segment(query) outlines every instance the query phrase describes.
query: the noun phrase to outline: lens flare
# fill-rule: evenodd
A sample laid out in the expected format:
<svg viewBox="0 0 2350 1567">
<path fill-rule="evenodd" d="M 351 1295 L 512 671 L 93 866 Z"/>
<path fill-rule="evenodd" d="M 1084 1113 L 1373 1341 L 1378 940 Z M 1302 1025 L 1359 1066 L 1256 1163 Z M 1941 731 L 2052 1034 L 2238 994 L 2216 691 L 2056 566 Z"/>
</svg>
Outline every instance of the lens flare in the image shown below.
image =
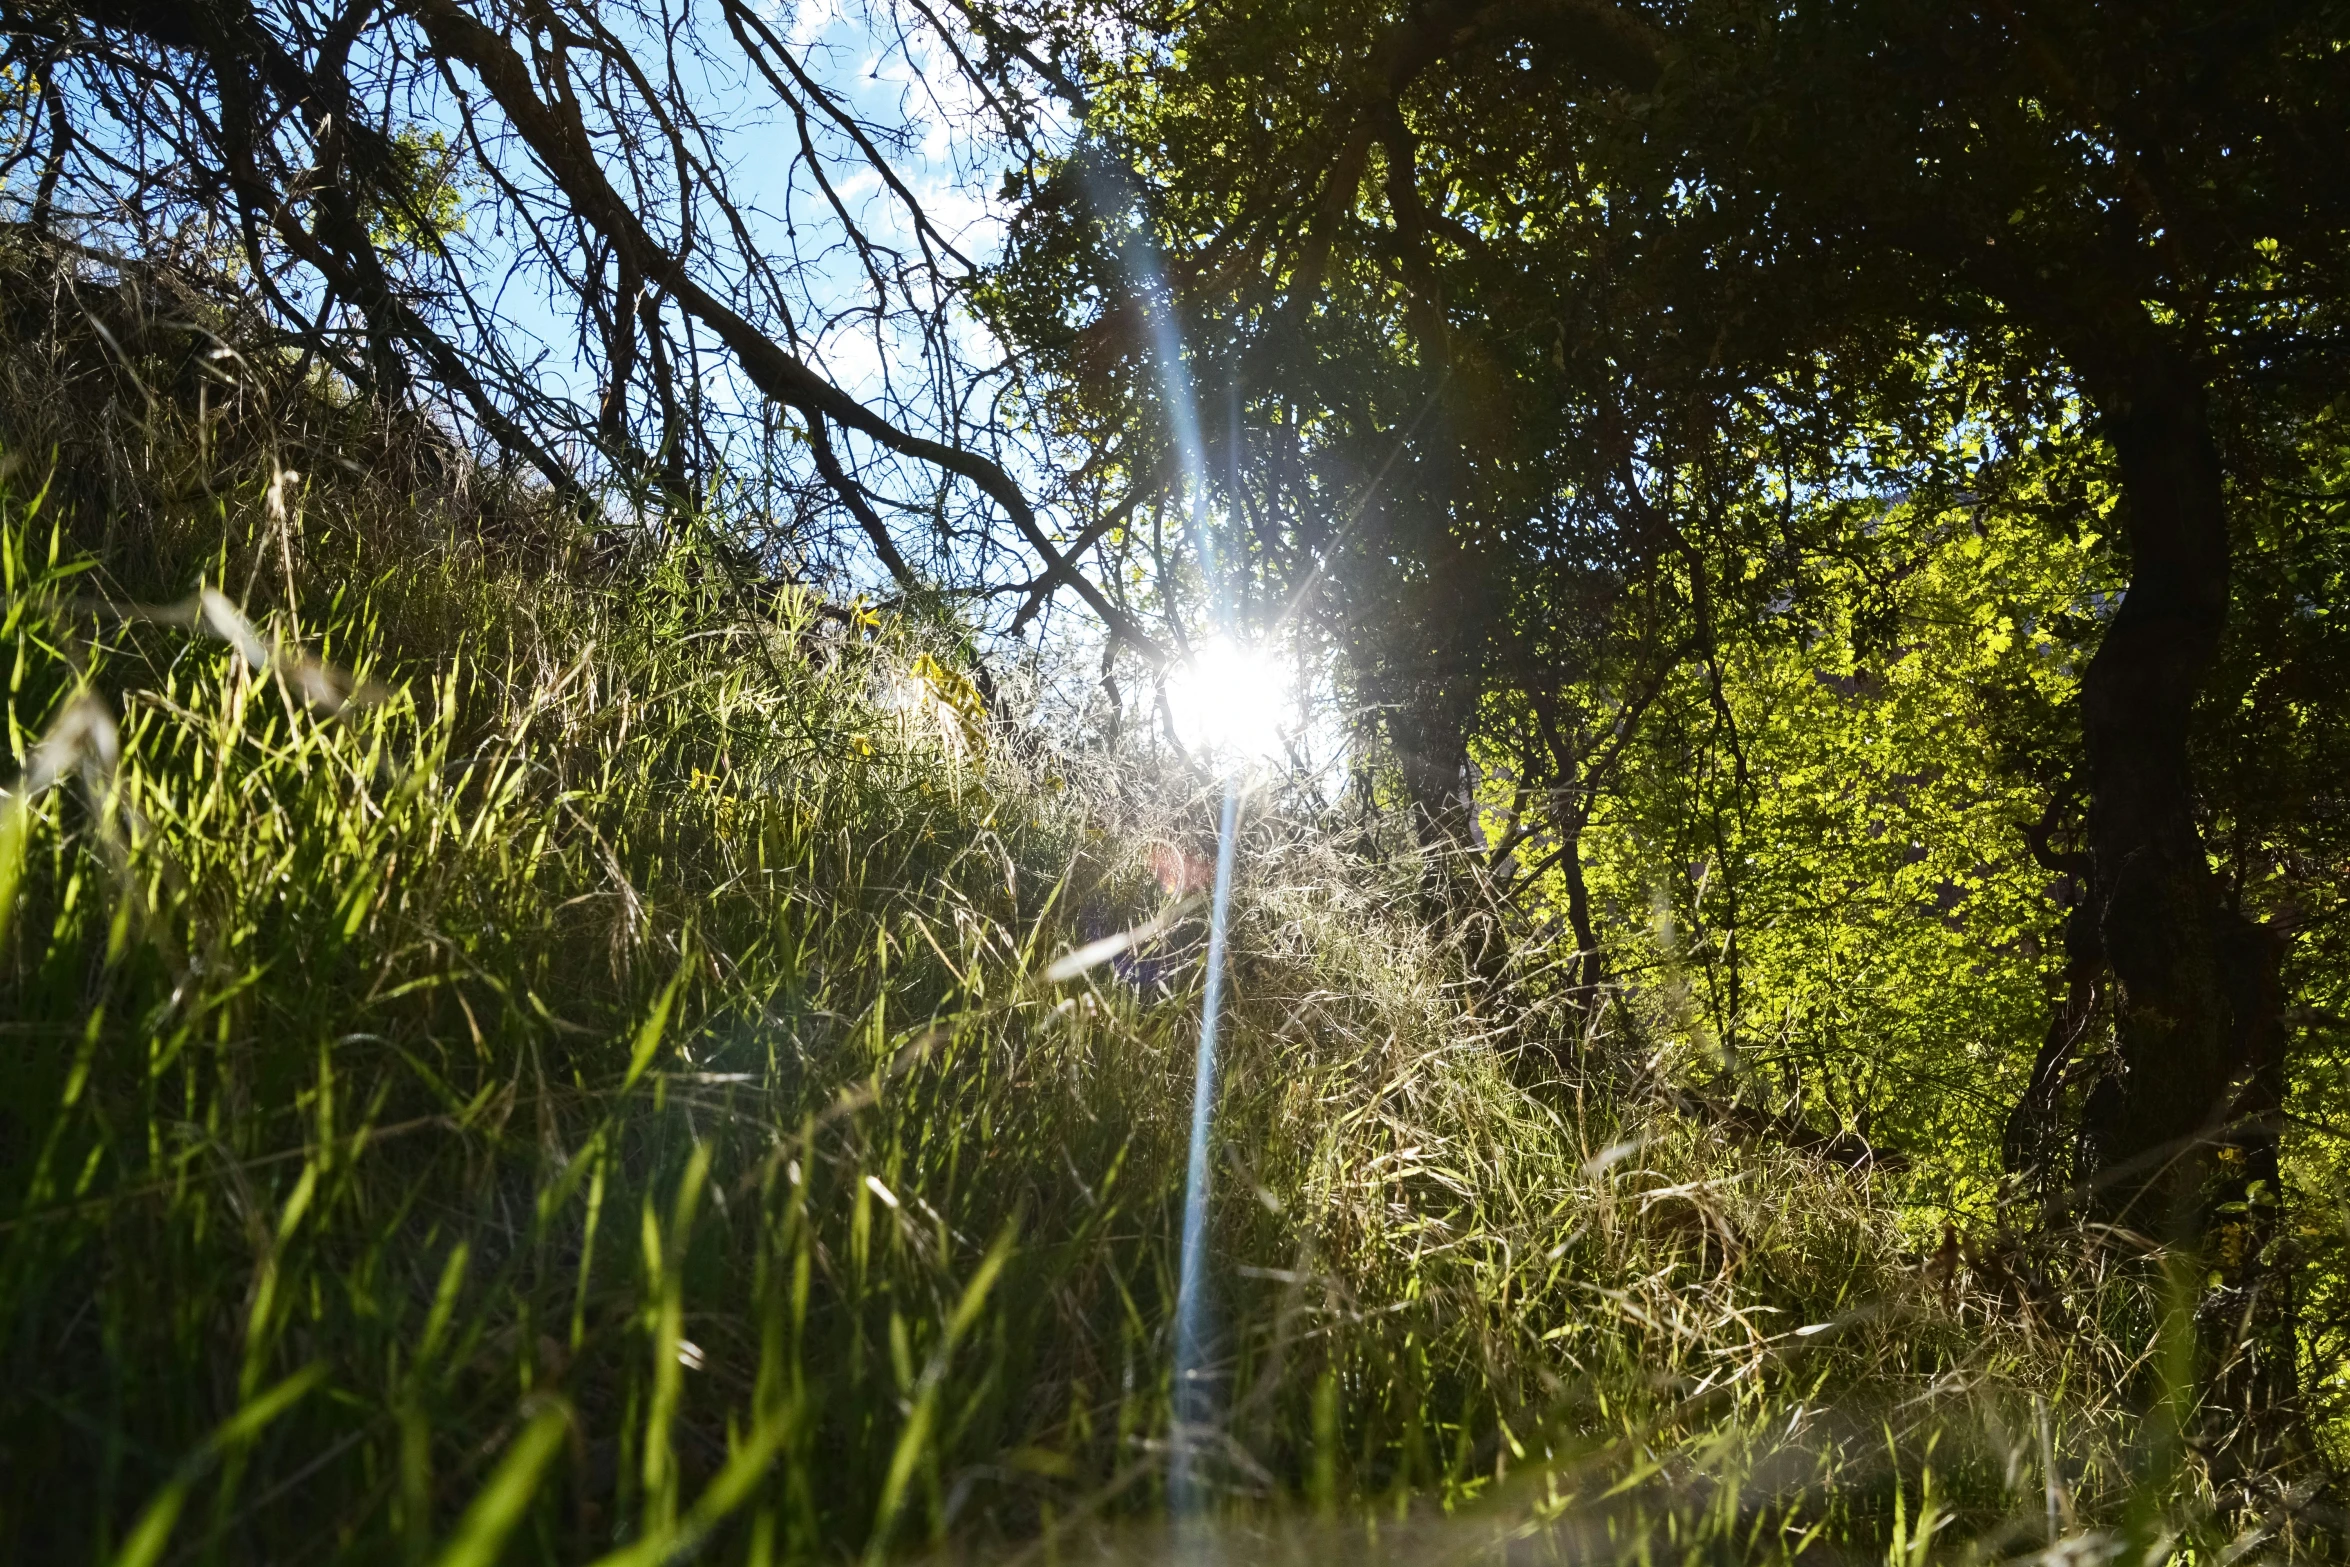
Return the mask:
<svg viewBox="0 0 2350 1567">
<path fill-rule="evenodd" d="M 1227 777 L 1223 797 L 1195 1080 L 1176 1302 L 1173 1419 L 1170 1435 L 1170 1506 L 1181 1524 L 1195 1522 L 1203 1500 L 1199 1459 L 1211 1445 L 1222 1401 L 1219 1380 L 1212 1369 L 1213 1313 L 1208 1299 L 1205 1264 L 1212 1110 L 1216 1094 L 1218 1037 L 1240 793 L 1237 779 Z"/>
<path fill-rule="evenodd" d="M 1238 770 L 1258 761 L 1280 757 L 1296 725 L 1296 681 L 1293 673 L 1273 650 L 1218 637 L 1197 646 L 1193 657 L 1170 673 L 1166 685 L 1167 708 L 1179 743 L 1227 770 Z"/>
</svg>

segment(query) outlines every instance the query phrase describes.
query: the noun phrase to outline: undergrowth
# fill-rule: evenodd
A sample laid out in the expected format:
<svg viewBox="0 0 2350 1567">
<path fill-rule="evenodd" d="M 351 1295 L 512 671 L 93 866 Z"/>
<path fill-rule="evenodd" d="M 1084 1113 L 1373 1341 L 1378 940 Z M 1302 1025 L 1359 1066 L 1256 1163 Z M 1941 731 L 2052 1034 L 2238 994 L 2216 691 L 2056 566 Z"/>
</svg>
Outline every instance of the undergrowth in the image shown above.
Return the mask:
<svg viewBox="0 0 2350 1567">
<path fill-rule="evenodd" d="M 1221 1552 L 1236 1559 L 1455 1556 L 1737 1560 L 2216 1552 L 2242 1529 L 2188 1440 L 2182 1282 L 2086 1234 L 1965 1258 L 1908 1255 L 1872 1178 L 1790 1150 L 1734 1144 L 1646 1096 L 1636 1061 L 1515 1008 L 1418 930 L 1385 873 L 1261 799 L 1248 816 L 1215 1167 L 1212 1288 L 1223 1426 L 1204 1459 L 1215 1502 L 1186 1533 L 1163 1533 L 1175 1257 L 1202 958 L 1196 920 L 1058 984 L 1044 972 L 1062 953 L 1170 911 L 1213 818 L 1136 758 L 1065 755 L 1046 736 L 981 721 L 944 620 L 831 609 L 802 588 L 744 585 L 725 551 L 690 528 L 591 547 L 517 501 L 502 532 L 442 493 L 287 477 L 274 457 L 154 504 L 134 530 L 42 493 L 23 463 L 0 511 L 10 743 L 19 774 L 1 829 L 0 1314 L 0 1537 L 10 1561 L 515 1563 Z"/>
</svg>

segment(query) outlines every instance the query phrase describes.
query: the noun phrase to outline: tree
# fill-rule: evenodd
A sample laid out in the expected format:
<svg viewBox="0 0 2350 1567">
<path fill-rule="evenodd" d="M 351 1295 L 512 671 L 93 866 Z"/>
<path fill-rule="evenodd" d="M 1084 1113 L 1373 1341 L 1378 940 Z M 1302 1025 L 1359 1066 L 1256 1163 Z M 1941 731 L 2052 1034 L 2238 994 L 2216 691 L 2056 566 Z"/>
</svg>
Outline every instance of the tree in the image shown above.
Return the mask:
<svg viewBox="0 0 2350 1567">
<path fill-rule="evenodd" d="M 901 169 L 909 129 L 861 112 L 815 58 L 744 0 L 695 5 L 427 3 L 391 8 L 366 0 L 9 2 L 0 67 L 23 83 L 3 172 L 36 170 L 21 220 L 38 236 L 77 247 L 93 260 L 234 267 L 262 297 L 302 371 L 317 363 L 363 398 L 434 402 L 491 457 L 526 464 L 553 491 L 582 499 L 606 482 L 638 508 L 689 511 L 713 504 L 721 480 L 750 485 L 753 512 L 793 511 L 800 527 L 769 551 L 807 553 L 814 515 L 845 514 L 901 589 L 1067 590 L 1145 658 L 1164 660 L 1157 642 L 1063 556 L 1014 469 L 1017 421 L 987 404 L 988 371 L 958 347 L 955 302 L 973 267 Z M 981 138 L 1022 138 L 1038 78 L 1018 40 L 991 36 L 984 11 L 943 19 L 917 3 L 859 13 L 875 47 L 909 50 L 914 32 L 965 78 Z M 550 386 L 551 350 L 515 321 L 508 286 L 540 287 L 600 390 L 589 400 Z M 851 393 L 825 366 L 845 322 L 899 347 L 925 373 Z M 735 189 L 742 140 L 757 135 L 789 148 L 758 206 Z M 914 530 L 885 514 L 927 516 L 936 547 L 908 559 Z M 879 191 L 878 204 L 853 207 L 840 191 L 854 173 Z"/>
<path fill-rule="evenodd" d="M 2228 623 L 2237 432 L 2341 375 L 2345 192 L 2333 166 L 2350 103 L 2342 8 L 2322 5 L 1762 5 L 1733 0 L 1669 7 L 1528 0 L 1528 4 L 1102 10 L 1127 28 L 1124 61 L 1096 86 L 1089 145 L 1035 191 L 1004 281 L 1012 325 L 1096 424 L 1146 440 L 1155 420 L 1116 307 L 1072 322 L 1056 290 L 1117 225 L 1145 223 L 1158 243 L 1206 402 L 1248 400 L 1266 436 L 1245 480 L 1261 507 L 1312 513 L 1283 440 L 1347 452 L 1364 472 L 1417 394 L 1436 401 L 1389 506 L 1413 517 L 1361 552 L 1408 586 L 1357 658 L 1425 812 L 1474 749 L 1472 687 L 1572 688 L 1538 635 L 1559 558 L 1600 559 L 1627 585 L 1679 557 L 1677 651 L 1705 662 L 1722 614 L 1721 500 L 1770 467 L 1736 427 L 1858 426 L 1936 352 L 2055 368 L 2093 412 L 2118 488 L 2128 589 L 2082 678 L 2077 791 L 2086 804 L 2075 949 L 2113 981 L 2118 1065 L 2088 1106 L 2089 1164 L 2109 1211 L 2189 1223 L 2217 1125 L 2272 1106 L 2280 1038 L 2276 932 L 2222 898 L 2202 832 L 2189 729 Z M 1106 163 L 1128 182 L 1115 212 L 1076 199 Z M 1325 507 L 1292 535 L 1304 553 L 1339 554 Z M 2057 1030 L 2035 1076 L 2036 1107 L 2078 1038 Z M 1397 682 L 1397 664 L 1441 674 Z"/>
</svg>

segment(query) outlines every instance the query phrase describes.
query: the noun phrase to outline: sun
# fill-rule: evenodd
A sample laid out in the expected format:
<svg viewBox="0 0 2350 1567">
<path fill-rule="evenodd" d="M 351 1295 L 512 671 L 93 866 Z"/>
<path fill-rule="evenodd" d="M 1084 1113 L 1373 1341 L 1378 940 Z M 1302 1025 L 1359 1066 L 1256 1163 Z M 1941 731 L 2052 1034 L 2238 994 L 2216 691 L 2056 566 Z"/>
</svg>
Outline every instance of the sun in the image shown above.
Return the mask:
<svg viewBox="0 0 2350 1567">
<path fill-rule="evenodd" d="M 1282 756 L 1286 741 L 1296 727 L 1296 681 L 1285 661 L 1269 647 L 1244 645 L 1222 636 L 1196 645 L 1190 658 L 1169 672 L 1164 691 L 1176 737 L 1183 746 L 1229 772 Z"/>
</svg>

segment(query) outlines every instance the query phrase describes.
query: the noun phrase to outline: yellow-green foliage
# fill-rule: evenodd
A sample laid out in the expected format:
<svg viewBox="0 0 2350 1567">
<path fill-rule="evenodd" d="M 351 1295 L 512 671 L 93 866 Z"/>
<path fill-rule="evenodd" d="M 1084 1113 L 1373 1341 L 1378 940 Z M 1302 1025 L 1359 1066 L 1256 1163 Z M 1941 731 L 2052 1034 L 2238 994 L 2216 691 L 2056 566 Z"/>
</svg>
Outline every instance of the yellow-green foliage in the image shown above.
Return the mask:
<svg viewBox="0 0 2350 1567">
<path fill-rule="evenodd" d="M 1719 701 L 1706 666 L 1684 668 L 1658 700 L 1629 763 L 1635 782 L 1588 836 L 1584 850 L 1618 969 L 1637 978 L 1646 1023 L 1700 1077 L 1725 1071 L 1747 1091 L 1829 1128 L 1858 1128 L 1907 1162 L 1907 1183 L 1929 1235 L 1952 1212 L 1979 1228 L 1995 1222 L 2003 1121 L 2024 1090 L 2061 971 L 2061 914 L 2028 844 L 2049 792 L 2013 752 L 2024 743 L 2053 749 L 2079 677 L 2073 644 L 2102 580 L 2091 538 L 2067 539 L 2018 509 L 1818 502 L 1820 512 L 1864 514 L 1867 545 L 1848 561 L 1827 553 L 1798 595 L 1721 649 Z"/>
</svg>

